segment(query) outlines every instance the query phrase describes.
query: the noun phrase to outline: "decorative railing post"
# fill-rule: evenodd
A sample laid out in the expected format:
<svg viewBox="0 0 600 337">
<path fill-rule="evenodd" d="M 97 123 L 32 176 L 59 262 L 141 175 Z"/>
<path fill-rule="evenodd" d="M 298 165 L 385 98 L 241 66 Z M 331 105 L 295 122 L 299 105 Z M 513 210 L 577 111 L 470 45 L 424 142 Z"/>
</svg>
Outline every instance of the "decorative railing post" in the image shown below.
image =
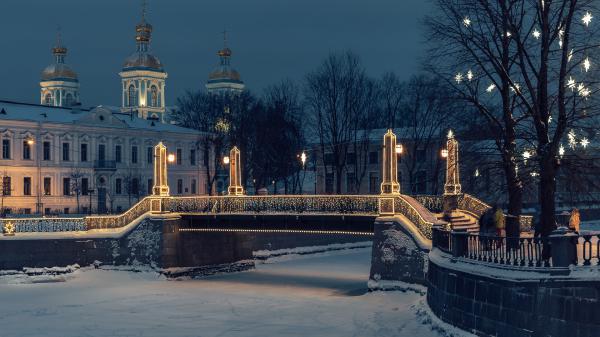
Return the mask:
<svg viewBox="0 0 600 337">
<path fill-rule="evenodd" d="M 395 214 L 394 203 L 394 198 L 400 194 L 400 186 L 397 177 L 397 153 L 398 155 L 396 136 L 389 128 L 387 132 L 384 136 L 382 163 L 382 171 L 381 196 L 379 199 L 379 215 L 391 215 Z"/>
<path fill-rule="evenodd" d="M 161 142 L 154 147 L 154 177 L 153 196 L 161 197 L 165 196 L 169 196 L 169 188 L 167 180 L 167 149 L 165 145 Z"/>
<path fill-rule="evenodd" d="M 243 187 L 241 185 L 242 178 L 241 175 L 241 166 L 240 151 L 235 145 L 230 152 L 230 163 L 229 161 L 230 168 L 229 173 L 230 171 L 230 177 L 229 181 L 228 194 L 236 196 L 244 195 Z"/>
<path fill-rule="evenodd" d="M 465 256 L 468 250 L 468 243 L 469 233 L 465 230 L 452 230 L 450 236 L 451 234 L 451 243 L 452 247 L 451 248 L 453 257 L 461 257 Z"/>
<path fill-rule="evenodd" d="M 461 187 L 459 175 L 459 166 L 458 143 L 454 136 L 453 132 L 450 130 L 447 137 L 446 149 L 444 150 L 446 158 L 446 178 L 444 187 L 443 204 L 443 208 L 444 214 L 449 215 L 450 213 L 458 208 L 459 195 L 461 194 Z"/>
<path fill-rule="evenodd" d="M 551 247 L 552 267 L 561 267 L 565 268 L 571 265 L 577 265 L 577 245 L 578 235 L 566 227 L 560 227 L 553 231 L 549 235 Z"/>
</svg>

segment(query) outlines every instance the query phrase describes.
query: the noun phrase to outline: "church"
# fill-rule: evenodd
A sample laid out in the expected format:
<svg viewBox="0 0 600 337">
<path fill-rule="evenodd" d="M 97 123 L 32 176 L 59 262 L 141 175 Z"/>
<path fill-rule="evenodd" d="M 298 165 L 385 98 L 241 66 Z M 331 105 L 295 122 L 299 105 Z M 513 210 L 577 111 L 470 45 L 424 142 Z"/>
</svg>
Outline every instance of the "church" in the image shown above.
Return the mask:
<svg viewBox="0 0 600 337">
<path fill-rule="evenodd" d="M 0 157 L 0 210 L 2 214 L 39 214 L 64 216 L 68 214 L 118 213 L 127 209 L 153 190 L 153 147 L 162 140 L 174 160 L 169 163 L 169 180 L 171 194 L 181 196 L 207 194 L 207 171 L 217 169 L 204 162 L 201 143 L 208 134 L 170 124 L 165 98 L 168 73 L 158 57 L 151 53 L 150 46 L 153 28 L 147 21 L 144 7 L 140 21 L 135 28 L 136 50 L 126 58 L 119 74 L 121 82 L 121 106 L 98 106 L 90 109 L 82 108 L 80 93 L 80 82 L 76 71 L 68 65 L 67 52 L 59 34 L 52 52 L 54 61 L 42 71 L 40 83 L 40 104 L 34 104 L 0 100 L 0 138 L 2 146 Z M 241 92 L 245 86 L 238 73 L 230 65 L 231 51 L 225 43 L 224 48 L 218 51 L 220 64 L 208 77 L 206 88 L 210 93 Z"/>
</svg>

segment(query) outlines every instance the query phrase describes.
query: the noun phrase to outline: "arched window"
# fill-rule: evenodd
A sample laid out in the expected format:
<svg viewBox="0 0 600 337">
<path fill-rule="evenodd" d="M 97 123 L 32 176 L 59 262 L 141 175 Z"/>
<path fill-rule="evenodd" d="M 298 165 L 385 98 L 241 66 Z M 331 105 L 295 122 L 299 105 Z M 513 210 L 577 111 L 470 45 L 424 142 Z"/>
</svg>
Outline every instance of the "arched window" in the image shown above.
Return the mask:
<svg viewBox="0 0 600 337">
<path fill-rule="evenodd" d="M 52 105 L 53 104 L 52 99 L 52 94 L 50 93 L 48 93 L 45 95 L 44 104 L 48 105 Z"/>
<path fill-rule="evenodd" d="M 69 107 L 73 105 L 74 103 L 73 95 L 70 93 L 69 92 L 66 96 L 65 101 L 65 106 Z"/>
<path fill-rule="evenodd" d="M 154 107 L 158 107 L 158 91 L 156 86 L 152 86 L 151 89 L 151 106 Z"/>
<path fill-rule="evenodd" d="M 134 85 L 132 84 L 131 84 L 128 89 L 128 102 L 130 107 L 137 106 L 137 100 L 136 89 Z"/>
</svg>

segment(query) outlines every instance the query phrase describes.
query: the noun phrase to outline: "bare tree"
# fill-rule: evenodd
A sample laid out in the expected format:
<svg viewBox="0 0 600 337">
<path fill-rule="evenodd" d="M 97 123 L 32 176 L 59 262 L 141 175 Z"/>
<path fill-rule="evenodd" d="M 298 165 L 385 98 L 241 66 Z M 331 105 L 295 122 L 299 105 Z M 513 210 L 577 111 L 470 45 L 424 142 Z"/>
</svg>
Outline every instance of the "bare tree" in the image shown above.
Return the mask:
<svg viewBox="0 0 600 337">
<path fill-rule="evenodd" d="M 357 128 L 367 129 L 368 125 L 360 124 L 367 119 L 363 118 L 365 110 L 365 105 L 371 97 L 369 97 L 369 80 L 357 55 L 347 50 L 347 52 L 330 54 L 316 70 L 307 76 L 305 94 L 307 105 L 312 119 L 311 121 L 315 135 L 319 140 L 320 153 L 324 154 L 321 159 L 327 175 L 331 172 L 335 174 L 335 193 L 342 193 L 342 175 L 346 167 L 349 148 L 357 136 Z M 332 164 L 325 160 L 325 154 L 331 154 Z"/>
<path fill-rule="evenodd" d="M 86 193 L 88 192 L 83 190 L 82 179 L 84 176 L 83 172 L 77 168 L 73 168 L 69 175 L 71 193 L 72 192 L 75 194 L 76 198 L 77 209 L 77 213 L 80 214 L 80 197 L 84 192 Z M 90 186 L 85 186 L 86 190 Z"/>
<path fill-rule="evenodd" d="M 11 179 L 6 170 L 0 174 L 0 216 L 4 216 L 5 214 L 4 202 L 4 198 L 11 195 L 12 189 L 11 183 Z"/>
<path fill-rule="evenodd" d="M 441 148 L 445 139 L 443 134 L 454 115 L 460 109 L 449 88 L 434 78 L 423 75 L 419 75 L 411 78 L 404 86 L 404 97 L 401 103 L 401 111 L 400 116 L 403 121 L 402 133 L 397 136 L 408 140 L 404 143 L 406 150 L 402 156 L 401 164 L 405 167 L 408 174 L 408 181 L 413 193 L 417 193 L 416 186 L 430 181 L 433 191 L 437 193 L 441 170 L 441 159 L 436 150 Z M 421 171 L 429 172 L 428 176 L 416 175 Z M 429 149 L 435 149 L 434 153 L 429 153 Z M 434 160 L 427 160 L 427 155 Z M 430 168 L 424 165 L 430 165 L 434 163 Z"/>
</svg>

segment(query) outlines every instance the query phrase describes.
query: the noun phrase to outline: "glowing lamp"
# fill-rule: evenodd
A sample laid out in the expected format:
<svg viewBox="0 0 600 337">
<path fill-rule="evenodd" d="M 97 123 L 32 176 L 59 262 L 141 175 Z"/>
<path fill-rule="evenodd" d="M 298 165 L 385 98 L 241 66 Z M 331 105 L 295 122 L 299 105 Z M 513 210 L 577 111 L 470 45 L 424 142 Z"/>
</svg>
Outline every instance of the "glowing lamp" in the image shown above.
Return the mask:
<svg viewBox="0 0 600 337">
<path fill-rule="evenodd" d="M 223 164 L 228 165 L 230 163 L 230 159 L 229 156 L 224 156 L 223 159 Z"/>
<path fill-rule="evenodd" d="M 448 151 L 447 149 L 443 149 L 442 148 L 441 153 L 442 158 L 447 158 L 448 156 Z"/>
<path fill-rule="evenodd" d="M 28 145 L 33 145 L 35 142 L 33 138 L 28 138 L 26 142 Z"/>
<path fill-rule="evenodd" d="M 168 162 L 171 163 L 175 162 L 175 158 L 176 159 L 174 154 L 170 153 L 172 154 L 168 154 L 167 159 Z"/>
<path fill-rule="evenodd" d="M 403 150 L 403 148 L 402 144 L 396 144 L 395 149 L 396 154 L 402 154 Z"/>
<path fill-rule="evenodd" d="M 303 151 L 300 156 L 300 160 L 301 160 L 303 166 L 305 165 L 307 158 L 307 156 L 305 152 Z"/>
</svg>

